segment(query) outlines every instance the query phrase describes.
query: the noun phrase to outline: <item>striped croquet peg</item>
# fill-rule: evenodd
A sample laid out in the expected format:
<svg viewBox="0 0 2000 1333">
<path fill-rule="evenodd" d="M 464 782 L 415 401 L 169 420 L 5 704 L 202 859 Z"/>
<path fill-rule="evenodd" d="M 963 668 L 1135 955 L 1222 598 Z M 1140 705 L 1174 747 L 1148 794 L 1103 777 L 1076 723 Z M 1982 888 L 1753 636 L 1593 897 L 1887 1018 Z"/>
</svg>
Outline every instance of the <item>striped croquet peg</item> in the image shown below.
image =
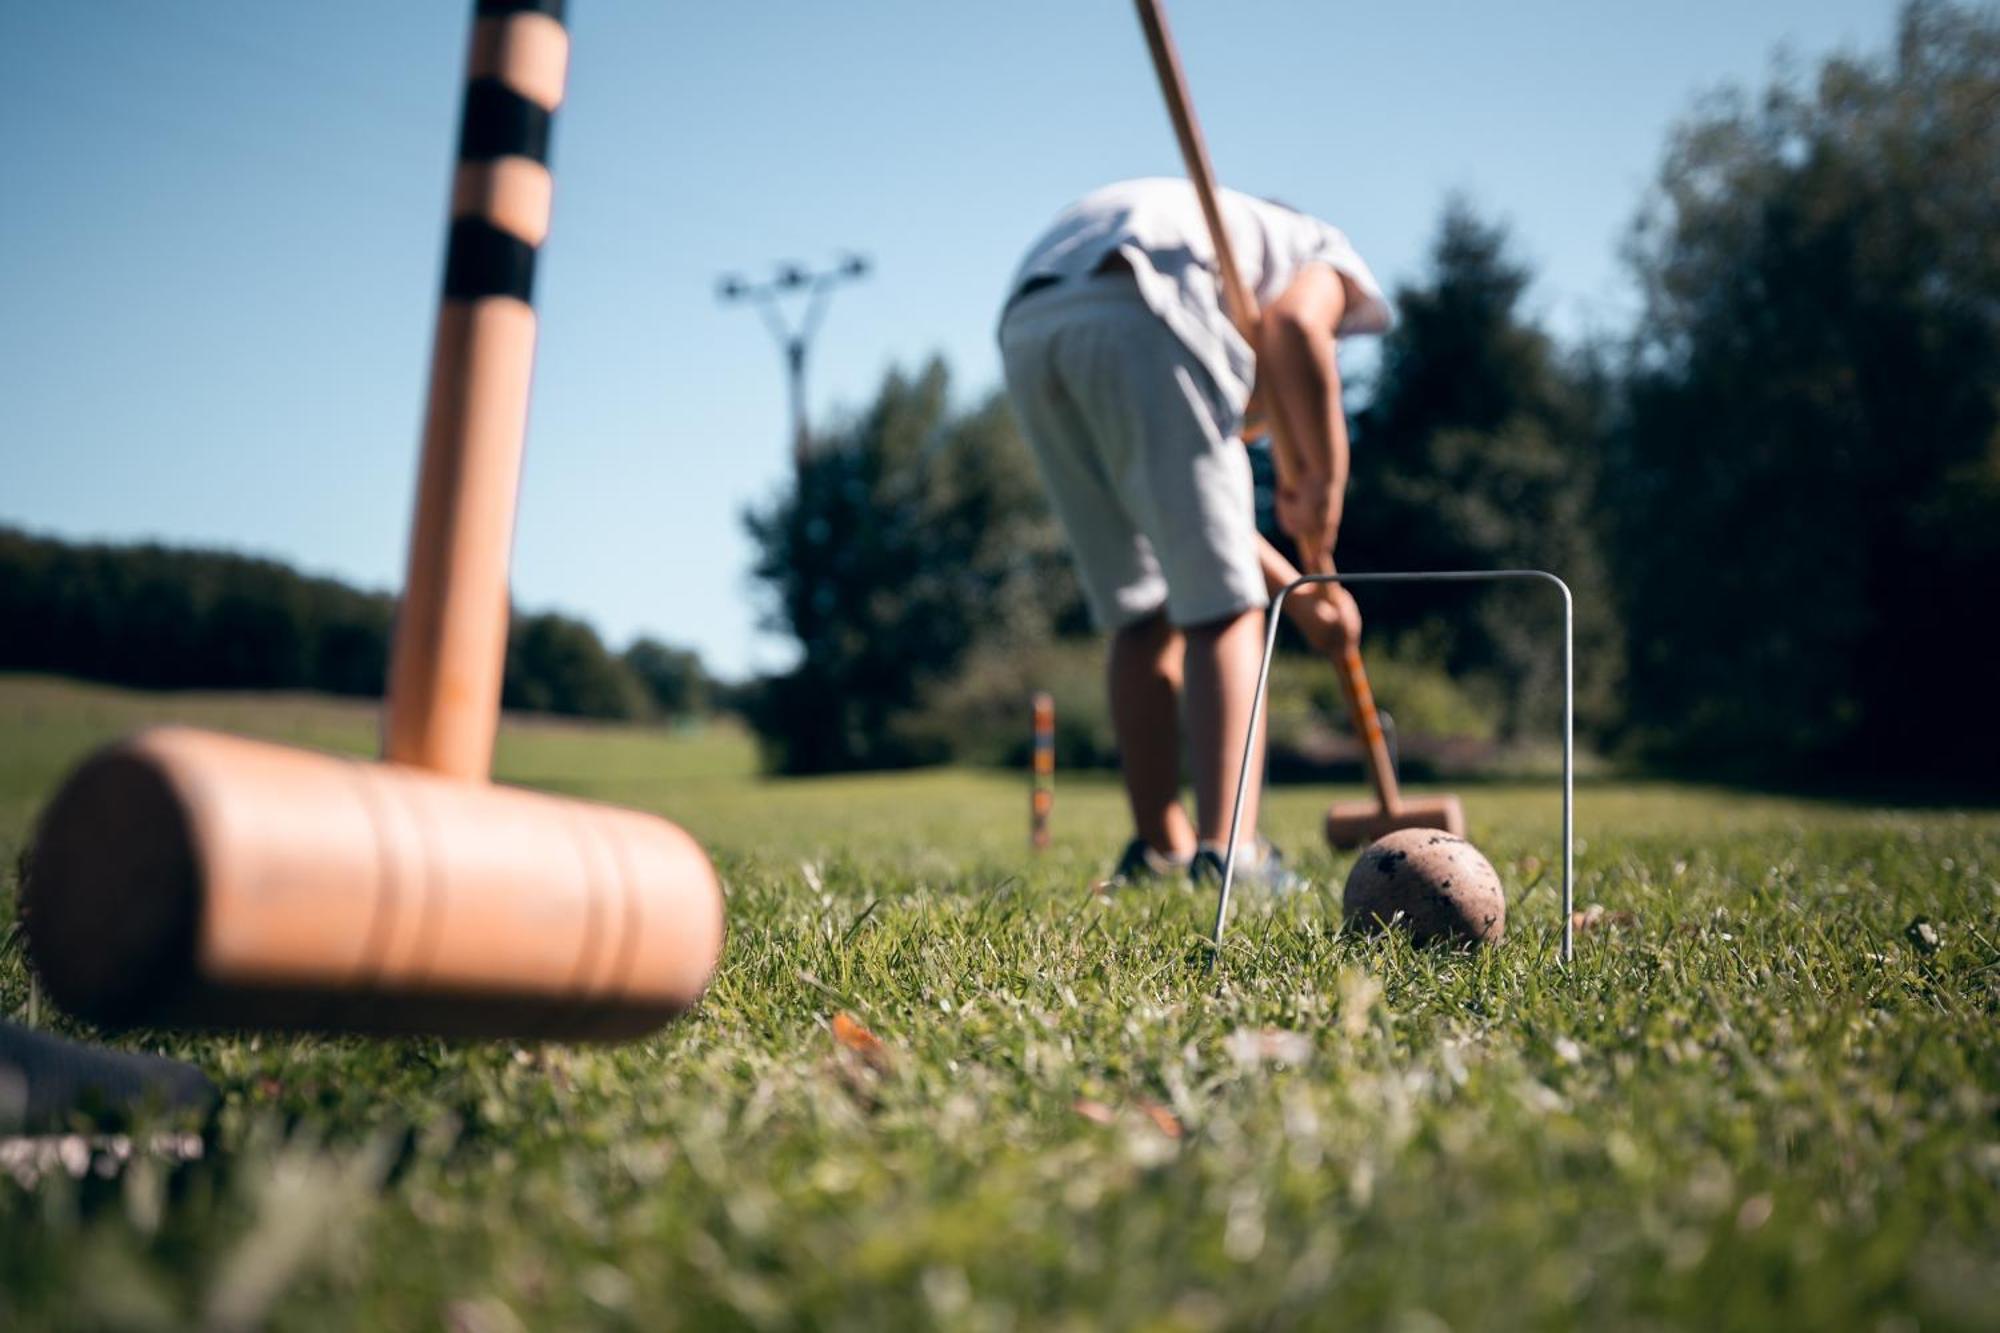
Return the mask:
<svg viewBox="0 0 2000 1333">
<path fill-rule="evenodd" d="M 1049 692 L 1038 692 L 1033 696 L 1032 713 L 1033 736 L 1031 802 L 1031 845 L 1038 851 L 1048 847 L 1054 796 L 1053 788 L 1055 756 L 1054 701 Z"/>
</svg>

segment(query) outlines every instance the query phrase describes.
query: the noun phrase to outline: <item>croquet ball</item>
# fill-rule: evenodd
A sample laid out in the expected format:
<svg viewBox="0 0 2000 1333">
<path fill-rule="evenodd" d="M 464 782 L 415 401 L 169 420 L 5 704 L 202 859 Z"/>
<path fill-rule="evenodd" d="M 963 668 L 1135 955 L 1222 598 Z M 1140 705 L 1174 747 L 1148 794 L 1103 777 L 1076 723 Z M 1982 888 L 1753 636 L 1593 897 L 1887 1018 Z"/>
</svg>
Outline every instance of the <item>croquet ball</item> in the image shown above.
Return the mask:
<svg viewBox="0 0 2000 1333">
<path fill-rule="evenodd" d="M 1367 932 L 1385 927 L 1407 931 L 1417 944 L 1448 940 L 1471 946 L 1499 940 L 1505 928 L 1505 900 L 1500 878 L 1488 860 L 1468 840 L 1440 830 L 1413 828 L 1395 831 L 1367 846 L 1351 869 L 1343 894 L 1343 917 L 1354 927 Z"/>
</svg>

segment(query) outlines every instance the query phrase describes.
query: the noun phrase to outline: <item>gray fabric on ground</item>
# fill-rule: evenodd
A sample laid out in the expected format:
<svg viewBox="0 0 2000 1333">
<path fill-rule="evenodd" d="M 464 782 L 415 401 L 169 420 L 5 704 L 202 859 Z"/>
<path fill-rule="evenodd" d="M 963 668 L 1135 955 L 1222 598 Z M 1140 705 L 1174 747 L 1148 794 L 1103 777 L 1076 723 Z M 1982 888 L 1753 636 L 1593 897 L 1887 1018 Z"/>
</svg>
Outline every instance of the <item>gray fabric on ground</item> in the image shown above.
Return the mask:
<svg viewBox="0 0 2000 1333">
<path fill-rule="evenodd" d="M 68 1127 L 75 1115 L 94 1120 L 125 1119 L 144 1110 L 167 1112 L 206 1108 L 216 1101 L 216 1090 L 204 1074 L 192 1065 L 151 1054 L 119 1051 L 71 1041 L 7 1022 L 0 1022 L 0 1130 L 35 1132 Z"/>
</svg>

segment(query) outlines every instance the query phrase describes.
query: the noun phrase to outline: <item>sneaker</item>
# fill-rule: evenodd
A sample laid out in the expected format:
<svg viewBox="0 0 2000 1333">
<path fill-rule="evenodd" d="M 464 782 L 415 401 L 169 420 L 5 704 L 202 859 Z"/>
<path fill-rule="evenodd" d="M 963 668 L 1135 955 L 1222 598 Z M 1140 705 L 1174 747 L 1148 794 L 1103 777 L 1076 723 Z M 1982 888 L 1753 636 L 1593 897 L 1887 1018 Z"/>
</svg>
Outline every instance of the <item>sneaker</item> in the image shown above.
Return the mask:
<svg viewBox="0 0 2000 1333">
<path fill-rule="evenodd" d="M 1287 865 L 1280 850 L 1266 839 L 1260 837 L 1254 842 L 1239 847 L 1233 887 L 1256 890 L 1278 896 L 1300 892 L 1308 887 L 1307 882 Z M 1222 883 L 1227 849 L 1221 843 L 1202 843 L 1188 867 L 1191 881 L 1199 887 L 1217 887 Z"/>
<path fill-rule="evenodd" d="M 1185 858 L 1176 858 L 1153 849 L 1144 839 L 1134 838 L 1126 847 L 1105 885 L 1109 887 L 1133 886 L 1187 873 L 1192 862 Z"/>
</svg>

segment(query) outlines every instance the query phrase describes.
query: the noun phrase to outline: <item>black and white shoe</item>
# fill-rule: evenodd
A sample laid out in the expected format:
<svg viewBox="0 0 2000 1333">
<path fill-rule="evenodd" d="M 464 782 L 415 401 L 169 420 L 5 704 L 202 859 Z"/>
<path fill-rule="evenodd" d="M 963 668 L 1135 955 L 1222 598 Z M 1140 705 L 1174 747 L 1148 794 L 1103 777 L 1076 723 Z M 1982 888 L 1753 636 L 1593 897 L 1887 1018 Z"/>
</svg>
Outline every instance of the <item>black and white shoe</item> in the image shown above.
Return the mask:
<svg viewBox="0 0 2000 1333">
<path fill-rule="evenodd" d="M 1177 877 L 1188 872 L 1190 861 L 1157 851 L 1142 838 L 1134 838 L 1125 848 L 1113 872 L 1105 883 L 1106 887 L 1129 887 Z"/>
</svg>

